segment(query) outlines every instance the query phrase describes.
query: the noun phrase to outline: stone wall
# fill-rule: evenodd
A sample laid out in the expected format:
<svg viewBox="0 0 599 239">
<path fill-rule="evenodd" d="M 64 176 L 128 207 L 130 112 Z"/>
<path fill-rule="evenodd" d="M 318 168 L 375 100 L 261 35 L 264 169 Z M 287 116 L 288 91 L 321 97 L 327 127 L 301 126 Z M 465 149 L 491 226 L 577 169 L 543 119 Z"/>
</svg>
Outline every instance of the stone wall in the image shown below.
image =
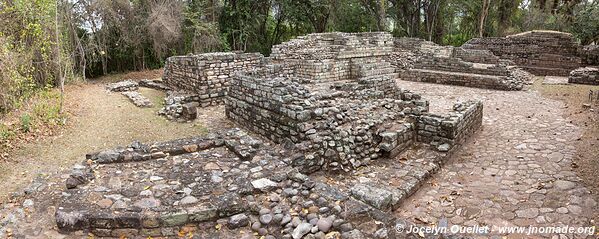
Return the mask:
<svg viewBox="0 0 599 239">
<path fill-rule="evenodd" d="M 418 134 L 418 141 L 428 143 L 434 146 L 438 146 L 438 149 L 442 151 L 447 151 L 451 147 L 460 143 L 468 136 L 482 126 L 483 104 L 479 101 L 469 101 L 454 105 L 453 110 L 449 115 L 442 116 L 428 113 L 420 116 L 417 124 Z"/>
<path fill-rule="evenodd" d="M 231 89 L 226 102 L 226 116 L 246 128 L 279 143 L 294 145 L 300 156 L 294 158 L 292 164 L 310 172 L 322 169 L 339 169 L 348 170 L 365 164 L 379 157 L 384 153 L 379 146 L 382 142 L 379 132 L 395 132 L 400 135 L 392 142 L 388 140 L 383 148 L 390 152 L 397 148 L 405 148 L 412 140 L 413 127 L 404 125 L 405 114 L 417 114 L 428 111 L 428 103 L 415 94 L 405 90 L 396 89 L 396 98 L 384 98 L 384 93 L 374 89 L 369 89 L 365 86 L 362 90 L 343 91 L 347 89 L 356 89 L 360 87 L 337 86 L 340 90 L 330 89 L 326 91 L 319 91 L 319 85 L 302 84 L 300 79 L 267 74 L 262 72 L 240 74 L 231 80 Z M 388 126 L 390 131 L 383 131 Z"/>
<path fill-rule="evenodd" d="M 502 59 L 507 59 L 513 61 L 519 66 L 533 74 L 542 76 L 546 75 L 567 76 L 569 72 L 581 66 L 581 59 L 578 55 L 578 50 L 579 46 L 575 41 L 571 34 L 552 31 L 532 31 L 505 37 L 476 38 L 469 41 L 461 47 L 467 49 L 489 50 Z"/>
<path fill-rule="evenodd" d="M 172 89 L 179 91 L 196 94 L 201 106 L 215 105 L 222 104 L 228 88 L 228 80 L 234 72 L 242 70 L 248 70 L 259 65 L 263 57 L 260 53 L 235 53 L 229 52 L 227 53 L 209 53 L 197 55 L 169 57 L 166 61 L 163 79 L 165 85 Z"/>
<path fill-rule="evenodd" d="M 230 80 L 231 84 L 226 103 L 226 116 L 244 127 L 276 142 L 291 146 L 296 153 L 291 159 L 291 164 L 306 172 L 321 170 L 351 170 L 384 156 L 395 156 L 417 141 L 418 123 L 428 111 L 428 102 L 415 93 L 397 87 L 395 81 L 397 75 L 389 59 L 391 42 L 389 33 L 363 34 L 328 33 L 308 35 L 273 48 L 273 57 L 264 60 L 267 64 L 254 71 L 239 72 Z M 446 134 L 447 140 L 434 137 L 429 142 L 454 144 L 457 138 L 461 138 L 461 131 L 478 127 L 468 120 L 483 115 L 465 113 L 460 116 L 461 108 L 455 116 L 448 116 L 442 120 L 453 122 L 447 130 L 454 130 Z M 332 65 L 343 65 L 343 67 L 329 67 Z M 313 64 L 311 68 L 305 68 L 308 64 Z M 320 71 L 324 74 L 313 74 Z"/>
<path fill-rule="evenodd" d="M 569 76 L 568 81 L 570 83 L 578 84 L 599 85 L 599 68 L 597 67 L 584 67 L 572 71 Z"/>
<path fill-rule="evenodd" d="M 511 62 L 500 59 L 489 51 L 485 50 L 477 50 L 458 48 L 447 46 L 440 46 L 425 40 L 410 38 L 399 38 L 394 41 L 395 49 L 389 60 L 394 62 L 403 80 L 427 82 L 434 83 L 503 90 L 521 90 L 523 86 L 532 80 L 532 77 L 516 67 L 510 66 Z M 406 61 L 403 56 L 413 57 Z M 410 55 L 405 53 L 410 51 Z"/>
</svg>

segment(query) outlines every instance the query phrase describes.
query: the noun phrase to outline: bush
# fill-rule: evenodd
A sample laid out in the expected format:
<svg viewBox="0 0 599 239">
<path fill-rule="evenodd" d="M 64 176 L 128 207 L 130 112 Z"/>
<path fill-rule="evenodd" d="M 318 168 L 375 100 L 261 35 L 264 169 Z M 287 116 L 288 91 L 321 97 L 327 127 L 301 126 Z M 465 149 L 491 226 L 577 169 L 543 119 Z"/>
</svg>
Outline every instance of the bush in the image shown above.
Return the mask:
<svg viewBox="0 0 599 239">
<path fill-rule="evenodd" d="M 28 113 L 21 115 L 20 122 L 21 126 L 21 130 L 26 133 L 31 131 L 31 117 Z"/>
</svg>

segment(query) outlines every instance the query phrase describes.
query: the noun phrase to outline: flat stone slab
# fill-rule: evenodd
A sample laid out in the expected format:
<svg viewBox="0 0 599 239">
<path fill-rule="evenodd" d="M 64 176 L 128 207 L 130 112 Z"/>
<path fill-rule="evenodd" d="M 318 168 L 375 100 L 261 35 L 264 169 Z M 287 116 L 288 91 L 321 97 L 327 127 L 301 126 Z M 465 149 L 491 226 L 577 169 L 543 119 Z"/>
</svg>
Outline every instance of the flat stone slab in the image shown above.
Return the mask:
<svg viewBox="0 0 599 239">
<path fill-rule="evenodd" d="M 140 94 L 139 92 L 135 91 L 126 91 L 121 93 L 122 94 L 128 98 L 132 103 L 138 107 L 153 107 L 153 103 L 146 97 Z"/>
<path fill-rule="evenodd" d="M 436 151 L 426 147 L 419 147 L 422 145 L 420 145 L 410 148 L 394 157 L 369 166 L 362 167 L 353 174 L 333 176 L 324 174 L 316 174 L 317 180 L 330 182 L 334 185 L 341 191 L 346 192 L 357 200 L 362 202 L 382 211 L 390 212 L 399 207 L 404 200 L 410 196 L 432 175 L 437 171 L 448 157 L 459 148 L 452 149 L 450 152 L 445 153 Z"/>
<path fill-rule="evenodd" d="M 133 91 L 138 90 L 139 86 L 140 85 L 136 82 L 132 80 L 126 80 L 118 82 L 109 84 L 106 87 L 107 90 L 113 92 L 118 92 Z"/>
<path fill-rule="evenodd" d="M 546 76 L 543 81 L 543 84 L 550 85 L 565 85 L 569 84 L 568 81 L 568 77 L 554 76 Z"/>
</svg>

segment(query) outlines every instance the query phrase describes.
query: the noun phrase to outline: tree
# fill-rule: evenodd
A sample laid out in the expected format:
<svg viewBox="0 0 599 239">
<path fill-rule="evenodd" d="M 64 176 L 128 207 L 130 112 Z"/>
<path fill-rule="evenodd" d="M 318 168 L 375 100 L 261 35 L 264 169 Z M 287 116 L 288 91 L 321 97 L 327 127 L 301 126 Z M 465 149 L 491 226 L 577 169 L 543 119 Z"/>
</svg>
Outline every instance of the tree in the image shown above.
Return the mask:
<svg viewBox="0 0 599 239">
<path fill-rule="evenodd" d="M 482 5 L 480 14 L 479 29 L 479 37 L 483 37 L 485 24 L 486 19 L 489 13 L 490 1 L 491 0 L 482 0 Z"/>
</svg>

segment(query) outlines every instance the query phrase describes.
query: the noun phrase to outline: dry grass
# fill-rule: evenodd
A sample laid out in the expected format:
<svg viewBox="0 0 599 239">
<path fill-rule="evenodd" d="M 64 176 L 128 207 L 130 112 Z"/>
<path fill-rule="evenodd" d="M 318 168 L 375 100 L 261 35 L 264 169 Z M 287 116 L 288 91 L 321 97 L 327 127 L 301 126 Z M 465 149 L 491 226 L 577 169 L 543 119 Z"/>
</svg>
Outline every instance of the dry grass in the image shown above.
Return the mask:
<svg viewBox="0 0 599 239">
<path fill-rule="evenodd" d="M 64 129 L 57 135 L 35 140 L 25 144 L 18 150 L 12 153 L 8 161 L 0 161 L 0 201 L 10 193 L 27 185 L 31 179 L 40 174 L 51 174 L 63 172 L 63 170 L 71 168 L 73 164 L 83 161 L 86 153 L 128 144 L 135 140 L 146 142 L 160 141 L 203 134 L 207 132 L 206 128 L 195 123 L 184 124 L 171 122 L 157 115 L 159 104 L 152 108 L 137 108 L 123 96 L 117 93 L 107 93 L 102 84 L 83 84 L 69 85 L 66 89 L 66 108 L 70 115 Z M 164 96 L 163 92 L 143 88 L 139 91 L 145 96 L 156 101 Z"/>
</svg>

